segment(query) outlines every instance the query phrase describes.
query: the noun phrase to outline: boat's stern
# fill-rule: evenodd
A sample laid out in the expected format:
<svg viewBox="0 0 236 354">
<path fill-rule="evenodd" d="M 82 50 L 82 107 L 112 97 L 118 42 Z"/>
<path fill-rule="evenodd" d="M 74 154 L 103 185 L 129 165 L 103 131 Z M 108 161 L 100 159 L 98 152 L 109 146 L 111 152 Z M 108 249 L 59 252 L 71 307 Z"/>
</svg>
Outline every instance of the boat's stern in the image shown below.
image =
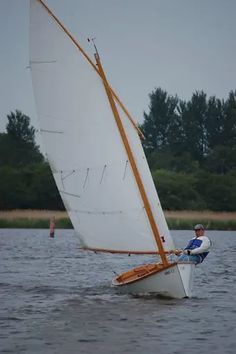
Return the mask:
<svg viewBox="0 0 236 354">
<path fill-rule="evenodd" d="M 177 263 L 177 267 L 181 278 L 186 295 L 186 297 L 192 297 L 193 281 L 194 276 L 194 272 L 196 265 L 195 263 L 189 262 L 183 262 L 181 263 Z"/>
</svg>

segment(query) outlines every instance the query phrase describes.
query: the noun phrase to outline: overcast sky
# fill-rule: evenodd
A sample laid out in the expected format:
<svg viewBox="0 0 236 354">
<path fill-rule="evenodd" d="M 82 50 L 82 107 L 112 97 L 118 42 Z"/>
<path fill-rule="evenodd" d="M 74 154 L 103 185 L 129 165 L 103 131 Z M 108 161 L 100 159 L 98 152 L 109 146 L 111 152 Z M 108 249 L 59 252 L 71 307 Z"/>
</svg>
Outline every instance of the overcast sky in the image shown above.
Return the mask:
<svg viewBox="0 0 236 354">
<path fill-rule="evenodd" d="M 142 122 L 144 111 L 148 112 L 149 99 L 148 94 L 157 87 L 161 87 L 172 95 L 176 94 L 183 99 L 189 99 L 195 90 L 204 90 L 208 96 L 215 95 L 219 98 L 226 98 L 230 90 L 236 89 L 236 0 L 44 0 L 55 14 L 73 34 L 89 55 L 93 58 L 93 49 L 87 41 L 87 37 L 96 37 L 96 43 L 109 81 L 136 121 Z M 29 0 L 0 0 L 0 129 L 3 130 L 7 122 L 6 115 L 11 111 L 17 109 L 30 116 L 32 125 L 38 128 L 31 82 L 30 71 L 26 68 L 29 64 Z"/>
</svg>

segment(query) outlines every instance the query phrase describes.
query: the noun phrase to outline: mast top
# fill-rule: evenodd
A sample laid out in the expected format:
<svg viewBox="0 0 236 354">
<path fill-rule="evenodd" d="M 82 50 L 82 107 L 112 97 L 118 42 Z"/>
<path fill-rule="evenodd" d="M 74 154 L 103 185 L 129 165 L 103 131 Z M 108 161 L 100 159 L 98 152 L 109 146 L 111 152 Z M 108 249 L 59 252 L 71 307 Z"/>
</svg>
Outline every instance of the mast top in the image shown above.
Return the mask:
<svg viewBox="0 0 236 354">
<path fill-rule="evenodd" d="M 95 50 L 95 57 L 96 55 L 99 59 L 100 58 L 97 47 L 95 43 L 95 39 L 97 38 L 94 37 L 92 38 L 87 38 L 88 42 L 92 42 Z"/>
</svg>

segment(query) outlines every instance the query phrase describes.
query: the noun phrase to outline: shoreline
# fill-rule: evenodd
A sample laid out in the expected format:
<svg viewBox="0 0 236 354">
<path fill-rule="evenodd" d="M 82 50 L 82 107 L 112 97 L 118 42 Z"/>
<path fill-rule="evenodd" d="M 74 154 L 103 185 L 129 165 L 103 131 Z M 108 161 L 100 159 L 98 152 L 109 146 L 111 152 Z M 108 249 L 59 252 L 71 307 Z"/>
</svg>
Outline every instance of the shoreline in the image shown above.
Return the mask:
<svg viewBox="0 0 236 354">
<path fill-rule="evenodd" d="M 191 230 L 194 224 L 201 223 L 209 230 L 215 230 L 236 231 L 236 212 L 232 212 L 192 211 L 164 211 L 165 216 L 169 227 L 172 230 Z M 57 229 L 73 229 L 72 225 L 66 211 L 40 210 L 14 210 L 10 211 L 0 211 L 0 228 L 40 228 L 45 229 L 49 228 L 50 218 L 55 217 Z"/>
</svg>

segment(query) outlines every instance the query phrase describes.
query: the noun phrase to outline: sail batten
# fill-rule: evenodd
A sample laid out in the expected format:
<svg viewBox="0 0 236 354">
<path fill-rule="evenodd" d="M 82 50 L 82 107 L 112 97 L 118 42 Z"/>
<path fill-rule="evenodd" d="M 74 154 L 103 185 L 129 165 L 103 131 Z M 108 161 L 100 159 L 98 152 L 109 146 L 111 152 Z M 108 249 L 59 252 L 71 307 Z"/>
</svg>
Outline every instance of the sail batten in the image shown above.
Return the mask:
<svg viewBox="0 0 236 354">
<path fill-rule="evenodd" d="M 142 199 L 139 192 L 129 159 L 120 135 L 100 76 L 82 55 L 78 55 L 78 51 L 68 37 L 48 14 L 39 0 L 31 0 L 30 33 L 30 61 L 35 62 L 46 61 L 51 58 L 56 61 L 55 65 L 45 64 L 39 69 L 39 64 L 31 66 L 31 72 L 37 112 L 41 129 L 49 131 L 42 134 L 43 140 L 56 183 L 73 225 L 83 243 L 87 248 L 96 249 L 108 249 L 119 252 L 136 253 L 145 251 L 157 253 L 157 247 Z M 117 108 L 134 155 L 141 178 L 144 184 L 152 213 L 163 241 L 163 249 L 167 251 L 174 248 L 173 241 L 170 235 L 137 132 L 133 128 L 133 124 L 128 120 L 123 109 L 117 103 Z M 60 132 L 59 134 L 47 132 Z"/>
</svg>

